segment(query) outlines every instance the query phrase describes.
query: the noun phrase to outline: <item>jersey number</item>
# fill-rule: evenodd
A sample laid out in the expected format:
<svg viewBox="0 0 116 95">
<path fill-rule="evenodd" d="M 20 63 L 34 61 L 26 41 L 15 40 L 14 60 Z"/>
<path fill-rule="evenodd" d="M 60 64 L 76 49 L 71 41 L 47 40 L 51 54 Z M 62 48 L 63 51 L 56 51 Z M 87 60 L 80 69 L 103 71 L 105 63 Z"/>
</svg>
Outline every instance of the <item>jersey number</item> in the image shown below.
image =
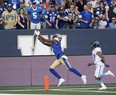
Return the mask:
<svg viewBox="0 0 116 95">
<path fill-rule="evenodd" d="M 14 18 L 13 14 L 9 14 L 11 15 L 6 15 L 6 20 L 13 20 Z"/>
<path fill-rule="evenodd" d="M 95 61 L 95 54 L 92 54 L 93 61 Z"/>
<path fill-rule="evenodd" d="M 35 11 L 33 14 L 33 18 L 36 19 L 37 19 L 37 13 Z"/>
<path fill-rule="evenodd" d="M 55 17 L 50 17 L 50 22 L 54 22 L 55 21 Z"/>
</svg>

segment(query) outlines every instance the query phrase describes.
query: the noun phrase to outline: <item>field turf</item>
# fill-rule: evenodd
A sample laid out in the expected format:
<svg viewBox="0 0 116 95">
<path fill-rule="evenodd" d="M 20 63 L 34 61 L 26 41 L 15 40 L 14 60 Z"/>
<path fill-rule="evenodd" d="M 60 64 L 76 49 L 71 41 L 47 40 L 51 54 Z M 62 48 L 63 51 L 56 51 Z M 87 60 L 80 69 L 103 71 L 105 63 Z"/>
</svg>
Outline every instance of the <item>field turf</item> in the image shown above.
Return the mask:
<svg viewBox="0 0 116 95">
<path fill-rule="evenodd" d="M 44 91 L 44 86 L 21 86 L 5 87 L 1 86 L 0 89 L 0 95 L 3 94 L 1 95 L 5 94 L 4 95 L 14 94 L 12 95 L 19 94 L 26 94 L 24 95 L 28 94 L 26 95 L 30 94 L 29 95 L 33 94 L 42 95 L 116 95 L 116 84 L 107 84 L 105 85 L 109 88 L 106 90 L 99 91 L 98 89 L 100 86 L 95 84 L 91 85 L 90 84 L 84 85 L 80 85 L 80 84 L 78 85 L 66 85 L 58 86 L 60 87 L 53 85 L 55 86 L 50 86 L 50 89 L 46 91 L 45 89 Z"/>
</svg>

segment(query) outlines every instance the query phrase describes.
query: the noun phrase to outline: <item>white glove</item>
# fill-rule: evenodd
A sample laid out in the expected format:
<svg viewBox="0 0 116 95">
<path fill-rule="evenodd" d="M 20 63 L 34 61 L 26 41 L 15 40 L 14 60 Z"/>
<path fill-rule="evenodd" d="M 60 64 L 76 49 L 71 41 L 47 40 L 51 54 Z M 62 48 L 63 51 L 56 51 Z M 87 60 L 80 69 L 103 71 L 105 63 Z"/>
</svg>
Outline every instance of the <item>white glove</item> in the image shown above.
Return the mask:
<svg viewBox="0 0 116 95">
<path fill-rule="evenodd" d="M 35 30 L 34 33 L 35 36 L 39 36 L 40 35 L 40 31 Z"/>
</svg>

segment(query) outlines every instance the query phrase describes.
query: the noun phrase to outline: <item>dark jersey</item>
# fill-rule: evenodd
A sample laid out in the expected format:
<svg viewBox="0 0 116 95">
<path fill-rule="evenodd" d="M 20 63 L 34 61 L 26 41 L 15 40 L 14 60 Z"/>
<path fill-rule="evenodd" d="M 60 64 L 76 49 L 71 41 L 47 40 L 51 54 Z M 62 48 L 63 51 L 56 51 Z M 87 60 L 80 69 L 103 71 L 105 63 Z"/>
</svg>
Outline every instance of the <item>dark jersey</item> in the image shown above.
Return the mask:
<svg viewBox="0 0 116 95">
<path fill-rule="evenodd" d="M 59 17 L 59 12 L 57 11 L 52 12 L 51 10 L 49 11 L 47 11 L 45 17 L 45 19 L 49 21 L 52 25 L 53 26 L 57 25 L 56 24 L 56 18 L 57 20 L 60 16 Z"/>
</svg>

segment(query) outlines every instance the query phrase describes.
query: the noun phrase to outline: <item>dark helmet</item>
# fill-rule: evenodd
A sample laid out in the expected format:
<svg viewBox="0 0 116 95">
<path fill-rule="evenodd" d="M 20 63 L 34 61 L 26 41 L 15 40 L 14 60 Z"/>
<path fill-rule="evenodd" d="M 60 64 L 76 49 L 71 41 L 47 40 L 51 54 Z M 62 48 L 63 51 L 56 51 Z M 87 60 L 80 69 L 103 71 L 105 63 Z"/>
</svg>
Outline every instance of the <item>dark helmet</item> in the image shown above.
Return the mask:
<svg viewBox="0 0 116 95">
<path fill-rule="evenodd" d="M 93 48 L 97 47 L 100 47 L 100 42 L 98 41 L 93 41 L 90 45 L 91 48 L 95 47 Z"/>
</svg>

